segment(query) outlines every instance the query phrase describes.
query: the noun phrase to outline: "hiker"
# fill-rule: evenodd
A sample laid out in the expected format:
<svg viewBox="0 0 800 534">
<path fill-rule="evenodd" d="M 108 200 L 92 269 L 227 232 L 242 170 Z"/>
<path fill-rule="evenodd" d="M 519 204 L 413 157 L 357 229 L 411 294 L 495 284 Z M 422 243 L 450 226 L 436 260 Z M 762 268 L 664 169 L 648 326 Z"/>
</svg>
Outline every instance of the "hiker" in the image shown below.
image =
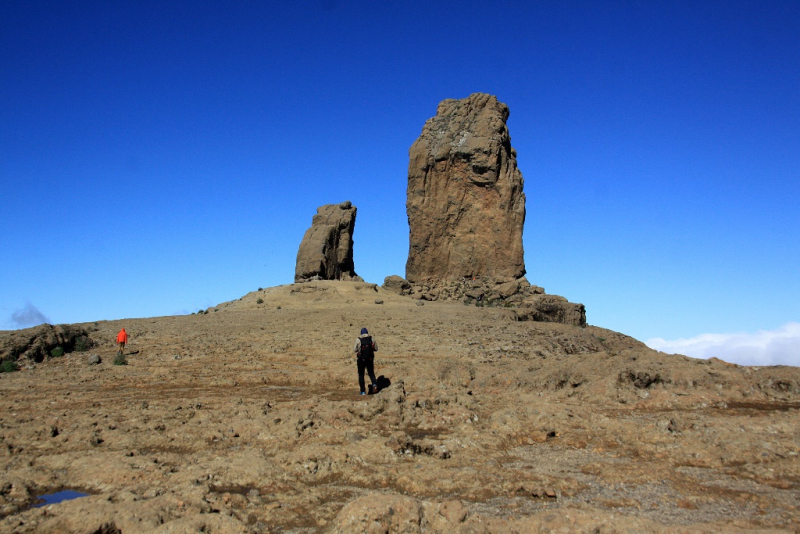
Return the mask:
<svg viewBox="0 0 800 534">
<path fill-rule="evenodd" d="M 116 340 L 118 344 L 118 354 L 121 355 L 123 354 L 125 345 L 128 341 L 128 334 L 123 327 L 118 334 Z"/>
<path fill-rule="evenodd" d="M 378 389 L 377 382 L 374 372 L 374 354 L 378 349 L 376 343 L 369 333 L 367 328 L 362 328 L 360 334 L 356 340 L 354 347 L 354 351 L 357 356 L 357 365 L 359 377 L 360 395 L 366 395 L 364 374 L 366 369 L 371 381 L 369 392 L 371 394 L 377 393 Z"/>
</svg>

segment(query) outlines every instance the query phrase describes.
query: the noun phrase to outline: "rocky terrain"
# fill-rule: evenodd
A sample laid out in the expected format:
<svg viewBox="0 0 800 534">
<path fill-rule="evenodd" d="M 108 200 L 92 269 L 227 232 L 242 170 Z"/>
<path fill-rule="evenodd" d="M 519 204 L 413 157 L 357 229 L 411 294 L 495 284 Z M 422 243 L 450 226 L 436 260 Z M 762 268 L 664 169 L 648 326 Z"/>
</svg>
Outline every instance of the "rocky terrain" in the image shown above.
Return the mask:
<svg viewBox="0 0 800 534">
<path fill-rule="evenodd" d="M 522 320 L 513 308 L 413 299 L 370 283 L 321 281 L 263 289 L 195 315 L 92 323 L 0 333 L 0 359 L 18 358 L 22 371 L 0 373 L 0 532 L 167 532 L 796 532 L 800 523 L 800 369 L 789 367 L 746 367 L 655 352 L 630 337 L 598 327 Z M 375 367 L 383 388 L 376 396 L 359 396 L 352 344 L 361 327 L 367 326 L 380 345 Z M 81 349 L 37 362 L 35 346 L 50 354 L 49 344 L 85 336 Z M 31 509 L 37 496 L 64 489 L 82 491 L 88 496 Z M 114 365 L 114 335 L 123 325 L 131 336 L 127 365 Z"/>
</svg>

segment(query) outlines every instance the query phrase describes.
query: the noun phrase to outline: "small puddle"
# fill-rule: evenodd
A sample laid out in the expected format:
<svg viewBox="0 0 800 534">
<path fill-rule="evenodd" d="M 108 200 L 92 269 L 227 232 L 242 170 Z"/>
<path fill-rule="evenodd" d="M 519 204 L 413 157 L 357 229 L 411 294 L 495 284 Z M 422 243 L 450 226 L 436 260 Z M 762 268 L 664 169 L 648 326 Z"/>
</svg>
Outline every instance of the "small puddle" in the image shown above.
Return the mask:
<svg viewBox="0 0 800 534">
<path fill-rule="evenodd" d="M 36 497 L 31 507 L 34 508 L 55 504 L 65 501 L 88 496 L 89 494 L 71 490 L 64 490 L 53 493 L 41 495 Z"/>
</svg>

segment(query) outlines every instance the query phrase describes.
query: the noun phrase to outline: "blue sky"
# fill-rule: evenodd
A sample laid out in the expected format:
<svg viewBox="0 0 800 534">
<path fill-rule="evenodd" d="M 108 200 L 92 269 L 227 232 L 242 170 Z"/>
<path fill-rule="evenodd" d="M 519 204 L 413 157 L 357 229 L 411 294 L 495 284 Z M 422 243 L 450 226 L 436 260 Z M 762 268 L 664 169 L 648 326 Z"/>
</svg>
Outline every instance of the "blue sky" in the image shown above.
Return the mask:
<svg viewBox="0 0 800 534">
<path fill-rule="evenodd" d="M 372 283 L 403 272 L 409 244 L 405 196 L 409 148 L 442 99 L 489 92 L 510 106 L 509 128 L 528 196 L 524 241 L 529 281 L 586 306 L 588 322 L 647 340 L 777 330 L 800 320 L 800 5 L 797 1 L 707 2 L 551 2 L 299 0 L 295 2 L 46 1 L 0 2 L 0 246 L 0 328 L 18 328 L 43 317 L 54 323 L 185 313 L 238 297 L 257 288 L 292 282 L 297 247 L 318 205 L 350 200 L 359 208 L 354 241 L 356 271 Z"/>
</svg>

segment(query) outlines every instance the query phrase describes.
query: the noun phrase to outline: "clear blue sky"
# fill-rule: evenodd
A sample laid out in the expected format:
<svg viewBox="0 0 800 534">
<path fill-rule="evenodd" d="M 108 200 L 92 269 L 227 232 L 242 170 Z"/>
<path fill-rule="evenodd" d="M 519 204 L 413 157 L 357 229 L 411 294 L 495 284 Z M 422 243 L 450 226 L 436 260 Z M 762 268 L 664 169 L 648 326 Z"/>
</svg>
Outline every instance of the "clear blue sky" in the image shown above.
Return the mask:
<svg viewBox="0 0 800 534">
<path fill-rule="evenodd" d="M 271 285 L 292 283 L 297 247 L 318 205 L 351 200 L 358 208 L 355 241 L 355 270 L 371 283 L 404 271 L 408 242 L 405 196 L 409 148 L 442 99 L 489 92 L 510 106 L 509 128 L 528 196 L 524 240 L 529 281 L 587 306 L 587 321 L 644 339 L 773 329 L 800 317 L 800 2 L 763 0 L 743 2 L 649 1 L 457 1 L 361 2 L 352 0 L 244 1 L 46 1 L 0 2 L 0 328 L 19 328 L 37 310 L 52 323 L 187 313 Z"/>
</svg>

